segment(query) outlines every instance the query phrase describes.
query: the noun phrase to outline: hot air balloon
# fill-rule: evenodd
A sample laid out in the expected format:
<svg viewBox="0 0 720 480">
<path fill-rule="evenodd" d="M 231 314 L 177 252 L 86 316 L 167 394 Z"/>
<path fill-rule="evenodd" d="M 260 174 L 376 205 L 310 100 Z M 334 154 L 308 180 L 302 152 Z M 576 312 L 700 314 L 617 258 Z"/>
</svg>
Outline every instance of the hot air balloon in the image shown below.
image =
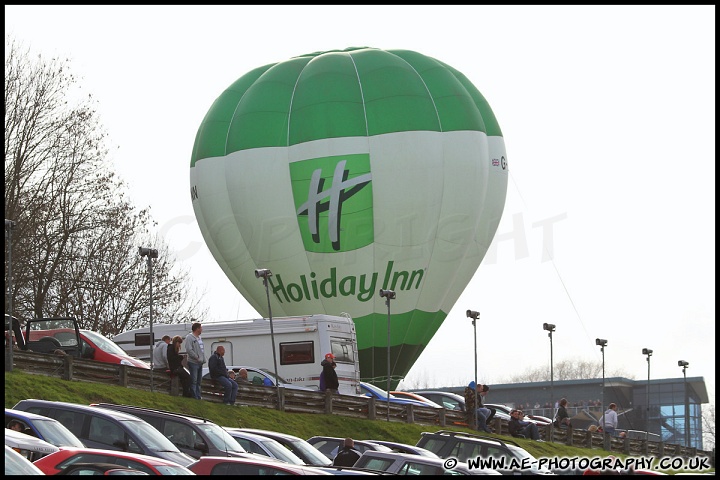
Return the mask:
<svg viewBox="0 0 720 480">
<path fill-rule="evenodd" d="M 198 129 L 191 158 L 191 194 L 195 215 L 207 246 L 231 282 L 259 313 L 268 316 L 266 290 L 254 275 L 255 268 L 270 268 L 269 289 L 272 316 L 315 314 L 351 315 L 356 325 L 362 379 L 383 387 L 387 379 L 388 316 L 390 320 L 390 366 L 393 388 L 403 378 L 425 348 L 477 270 L 499 225 L 505 202 L 508 170 L 503 134 L 487 101 L 463 74 L 443 62 L 413 51 L 359 47 L 307 54 L 259 67 L 240 77 L 216 99 Z M 379 294 L 380 288 L 396 291 L 389 308 Z"/>
</svg>

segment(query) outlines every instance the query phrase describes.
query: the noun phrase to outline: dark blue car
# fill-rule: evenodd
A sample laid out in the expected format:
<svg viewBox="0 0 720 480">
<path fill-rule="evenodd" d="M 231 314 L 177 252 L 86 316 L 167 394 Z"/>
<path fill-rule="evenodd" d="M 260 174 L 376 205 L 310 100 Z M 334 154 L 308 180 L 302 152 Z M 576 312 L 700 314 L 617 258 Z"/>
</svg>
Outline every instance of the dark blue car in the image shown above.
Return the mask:
<svg viewBox="0 0 720 480">
<path fill-rule="evenodd" d="M 37 414 L 13 409 L 5 408 L 5 425 L 6 427 L 14 420 L 22 423 L 24 433 L 35 436 L 49 443 L 58 447 L 68 446 L 75 447 L 84 447 L 84 444 L 69 430 L 58 421 L 54 419 Z"/>
</svg>

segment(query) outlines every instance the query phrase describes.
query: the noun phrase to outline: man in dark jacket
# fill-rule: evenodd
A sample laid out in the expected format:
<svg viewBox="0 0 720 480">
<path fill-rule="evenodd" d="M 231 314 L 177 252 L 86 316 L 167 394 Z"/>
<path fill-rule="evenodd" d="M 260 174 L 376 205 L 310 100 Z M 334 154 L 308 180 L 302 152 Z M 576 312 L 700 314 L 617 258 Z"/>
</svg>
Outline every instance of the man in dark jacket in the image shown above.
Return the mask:
<svg viewBox="0 0 720 480">
<path fill-rule="evenodd" d="M 494 418 L 496 411 L 494 408 L 488 408 L 483 405 L 483 398 L 491 388 L 487 385 L 477 384 L 472 380 L 465 389 L 464 395 L 465 399 L 465 405 L 468 424 L 472 426 L 475 421 L 475 416 L 477 411 L 477 420 L 476 429 L 490 433 L 495 431 L 486 424 Z M 477 396 L 477 409 L 475 406 L 475 400 Z"/>
<path fill-rule="evenodd" d="M 223 387 L 224 391 L 223 403 L 227 405 L 234 405 L 238 390 L 238 385 L 235 381 L 230 379 L 227 368 L 225 364 L 224 357 L 225 350 L 223 346 L 218 346 L 216 350 L 211 356 L 208 362 L 209 372 L 212 380 Z"/>
<path fill-rule="evenodd" d="M 324 382 L 325 390 L 329 390 L 333 393 L 338 393 L 339 386 L 339 382 L 338 377 L 336 371 L 335 373 L 336 364 L 334 360 L 334 356 L 331 352 L 325 355 L 325 359 L 321 362 L 322 370 L 322 377 L 324 377 Z"/>
<path fill-rule="evenodd" d="M 358 450 L 354 449 L 354 440 L 351 438 L 345 438 L 344 443 L 344 447 L 339 450 L 333 462 L 333 466 L 343 466 L 352 467 L 357 461 L 360 458 L 361 454 Z"/>
<path fill-rule="evenodd" d="M 541 441 L 537 425 L 531 422 L 522 420 L 524 416 L 522 411 L 515 409 L 511 411 L 511 419 L 508 424 L 509 433 L 513 436 L 521 435 L 527 438 L 534 440 Z"/>
</svg>

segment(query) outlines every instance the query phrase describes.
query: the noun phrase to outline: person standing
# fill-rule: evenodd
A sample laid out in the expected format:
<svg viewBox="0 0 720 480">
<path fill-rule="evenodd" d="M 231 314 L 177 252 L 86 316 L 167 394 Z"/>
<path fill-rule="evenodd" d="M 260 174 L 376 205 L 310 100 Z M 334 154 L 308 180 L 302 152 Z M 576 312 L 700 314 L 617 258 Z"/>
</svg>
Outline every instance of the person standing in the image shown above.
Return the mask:
<svg viewBox="0 0 720 480">
<path fill-rule="evenodd" d="M 325 359 L 321 363 L 322 368 L 321 379 L 321 390 L 324 391 L 328 390 L 334 393 L 339 393 L 339 381 L 336 371 L 335 373 L 336 364 L 333 353 L 329 353 L 325 355 Z"/>
<path fill-rule="evenodd" d="M 201 338 L 202 330 L 202 325 L 198 322 L 193 322 L 191 329 L 192 331 L 185 337 L 185 350 L 188 356 L 187 361 L 191 382 L 191 386 L 194 398 L 201 400 L 202 398 L 201 392 L 202 372 L 202 368 L 206 361 L 204 350 L 204 346 Z"/>
<path fill-rule="evenodd" d="M 189 372 L 183 365 L 183 356 L 179 353 L 183 341 L 182 337 L 178 335 L 173 337 L 170 344 L 167 349 L 168 363 L 168 367 L 172 375 L 178 376 L 182 386 L 183 396 L 189 398 L 194 398 L 194 394 L 191 387 L 191 381 Z"/>
<path fill-rule="evenodd" d="M 360 458 L 361 454 L 359 451 L 354 448 L 354 440 L 351 438 L 345 438 L 343 448 L 339 450 L 336 456 L 333 461 L 333 466 L 343 466 L 350 467 L 354 466 L 358 459 Z"/>
<path fill-rule="evenodd" d="M 614 403 L 610 403 L 607 409 L 604 414 L 604 420 L 603 431 L 609 434 L 614 436 L 618 424 L 617 405 Z"/>
<path fill-rule="evenodd" d="M 168 370 L 169 366 L 168 361 L 168 346 L 171 341 L 171 337 L 168 335 L 164 335 L 155 345 L 153 349 L 153 370 Z"/>
<path fill-rule="evenodd" d="M 235 403 L 238 390 L 238 384 L 230 378 L 224 359 L 225 348 L 221 344 L 211 356 L 208 362 L 209 372 L 212 379 L 223 387 L 224 391 L 223 401 L 225 405 L 234 405 Z"/>
</svg>

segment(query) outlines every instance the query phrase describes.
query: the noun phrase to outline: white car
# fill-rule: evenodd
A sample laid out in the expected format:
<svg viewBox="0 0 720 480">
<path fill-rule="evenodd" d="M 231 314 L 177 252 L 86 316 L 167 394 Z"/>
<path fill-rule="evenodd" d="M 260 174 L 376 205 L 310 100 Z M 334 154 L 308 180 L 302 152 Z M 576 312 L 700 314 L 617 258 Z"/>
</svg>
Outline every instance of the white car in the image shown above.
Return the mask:
<svg viewBox="0 0 720 480">
<path fill-rule="evenodd" d="M 443 459 L 411 454 L 392 452 L 383 452 L 366 450 L 355 464 L 353 468 L 361 468 L 385 472 L 398 475 L 433 475 L 437 476 L 448 475 L 501 475 L 498 471 L 490 469 L 471 469 L 462 462 L 449 462 Z"/>
<path fill-rule="evenodd" d="M 290 389 L 310 391 L 318 391 L 317 389 L 310 387 L 298 385 L 291 383 L 267 369 L 248 366 L 234 366 L 227 366 L 228 370 L 233 370 L 239 379 L 239 370 L 245 368 L 248 373 L 248 380 L 255 385 L 275 386 L 277 381 L 278 386 Z M 205 366 L 202 371 L 202 379 L 210 379 L 209 368 Z"/>
</svg>

